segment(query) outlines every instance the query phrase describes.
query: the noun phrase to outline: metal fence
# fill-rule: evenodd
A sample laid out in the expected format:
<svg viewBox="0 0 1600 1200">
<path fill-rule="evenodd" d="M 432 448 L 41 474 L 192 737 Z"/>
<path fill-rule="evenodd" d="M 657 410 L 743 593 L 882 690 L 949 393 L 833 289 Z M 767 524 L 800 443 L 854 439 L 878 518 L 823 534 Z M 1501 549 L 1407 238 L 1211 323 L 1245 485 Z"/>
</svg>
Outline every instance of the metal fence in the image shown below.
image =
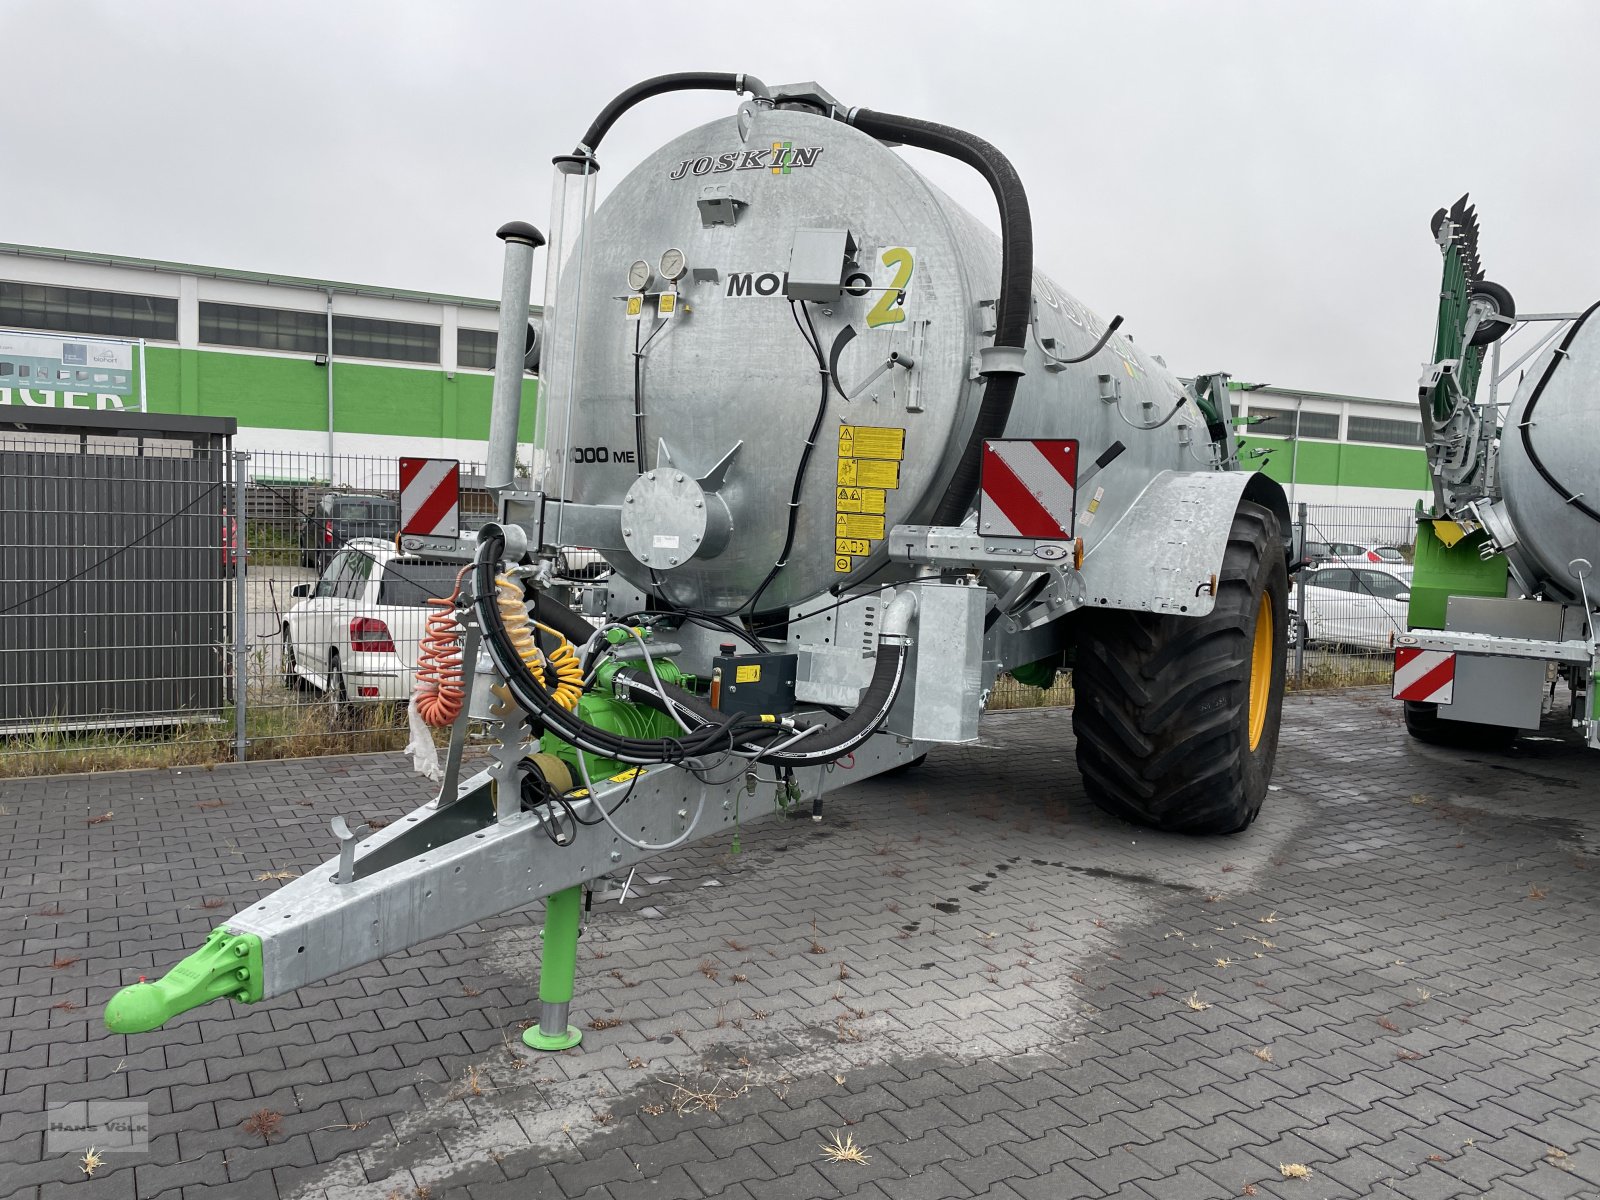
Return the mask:
<svg viewBox="0 0 1600 1200">
<path fill-rule="evenodd" d="M 450 594 L 457 568 L 397 554 L 397 463 L 392 459 L 288 453 L 234 454 L 223 447 L 148 439 L 43 436 L 32 433 L 0 435 L 0 776 L 401 749 L 410 740 L 405 705 L 429 596 Z M 1311 640 L 1291 650 L 1291 677 L 1310 686 L 1376 681 L 1387 676 L 1387 628 L 1373 632 L 1373 598 L 1310 585 L 1329 582 L 1325 567 L 1302 574 L 1294 602 Z M 1305 517 L 1308 544 L 1394 546 L 1408 559 L 1413 518 L 1403 510 L 1310 508 Z M 996 708 L 1070 703 L 1070 676 L 1049 690 L 1027 688 L 1006 677 L 993 695 Z M 471 528 L 493 512 L 491 496 L 464 463 L 462 525 Z M 582 581 L 607 569 L 594 551 L 566 550 L 566 574 Z"/>
</svg>

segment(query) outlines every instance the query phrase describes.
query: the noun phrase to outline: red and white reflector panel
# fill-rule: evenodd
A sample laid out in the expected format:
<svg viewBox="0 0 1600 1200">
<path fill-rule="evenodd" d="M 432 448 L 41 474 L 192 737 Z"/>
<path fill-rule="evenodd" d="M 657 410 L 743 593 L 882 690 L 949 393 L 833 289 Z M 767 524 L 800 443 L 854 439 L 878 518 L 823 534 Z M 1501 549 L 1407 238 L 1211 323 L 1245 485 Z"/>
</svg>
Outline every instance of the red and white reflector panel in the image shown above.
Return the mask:
<svg viewBox="0 0 1600 1200">
<path fill-rule="evenodd" d="M 1449 651 L 1426 650 L 1413 647 L 1398 647 L 1395 652 L 1395 662 L 1393 678 L 1393 695 L 1395 699 L 1408 701 L 1447 704 L 1452 703 L 1457 653 Z"/>
<path fill-rule="evenodd" d="M 1073 536 L 1078 452 L 1077 440 L 998 439 L 985 441 L 981 466 L 979 532 L 986 536 L 1061 540 Z"/>
<path fill-rule="evenodd" d="M 460 463 L 456 460 L 401 457 L 399 462 L 401 533 L 406 535 L 456 537 L 459 533 Z"/>
</svg>

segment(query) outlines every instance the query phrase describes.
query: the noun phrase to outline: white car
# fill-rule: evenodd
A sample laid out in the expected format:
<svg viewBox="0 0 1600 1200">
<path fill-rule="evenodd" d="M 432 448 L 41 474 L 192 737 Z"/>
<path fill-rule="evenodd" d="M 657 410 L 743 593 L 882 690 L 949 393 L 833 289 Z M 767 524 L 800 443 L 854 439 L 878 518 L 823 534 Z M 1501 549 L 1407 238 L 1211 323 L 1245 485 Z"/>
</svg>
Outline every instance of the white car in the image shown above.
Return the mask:
<svg viewBox="0 0 1600 1200">
<path fill-rule="evenodd" d="M 1292 601 L 1302 609 L 1298 616 L 1291 612 L 1290 643 L 1303 634 L 1308 644 L 1314 642 L 1387 649 L 1394 634 L 1406 632 L 1411 585 L 1408 570 L 1404 576 L 1398 570 L 1327 565 L 1305 571 Z"/>
<path fill-rule="evenodd" d="M 376 538 L 355 538 L 336 552 L 318 582 L 296 586 L 293 594 L 301 599 L 287 612 L 281 628 L 284 682 L 294 689 L 308 684 L 323 691 L 332 702 L 406 702 L 412 690 L 420 643 L 430 611 L 428 598 L 450 596 L 462 564 L 422 559 L 398 553 L 392 541 Z"/>
</svg>

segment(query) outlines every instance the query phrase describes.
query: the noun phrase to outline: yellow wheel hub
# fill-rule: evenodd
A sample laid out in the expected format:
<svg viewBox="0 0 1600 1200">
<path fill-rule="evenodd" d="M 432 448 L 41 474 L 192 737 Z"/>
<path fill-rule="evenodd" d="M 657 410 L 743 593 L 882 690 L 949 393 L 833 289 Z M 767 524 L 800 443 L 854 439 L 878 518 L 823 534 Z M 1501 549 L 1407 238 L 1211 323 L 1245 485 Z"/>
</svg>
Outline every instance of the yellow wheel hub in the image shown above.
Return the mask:
<svg viewBox="0 0 1600 1200">
<path fill-rule="evenodd" d="M 1249 683 L 1249 746 L 1252 751 L 1257 749 L 1265 729 L 1273 671 L 1274 635 L 1274 622 L 1270 596 L 1264 590 L 1259 601 L 1254 628 Z"/>
</svg>

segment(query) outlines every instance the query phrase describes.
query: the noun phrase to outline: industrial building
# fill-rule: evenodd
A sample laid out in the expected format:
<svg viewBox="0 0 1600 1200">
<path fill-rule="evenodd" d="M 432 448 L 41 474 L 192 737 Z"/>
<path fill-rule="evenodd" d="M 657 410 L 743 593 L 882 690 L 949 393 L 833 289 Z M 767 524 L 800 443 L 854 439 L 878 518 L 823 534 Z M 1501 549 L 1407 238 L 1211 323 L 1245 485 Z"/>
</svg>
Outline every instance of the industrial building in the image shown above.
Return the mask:
<svg viewBox="0 0 1600 1200">
<path fill-rule="evenodd" d="M 281 473 L 291 461 L 300 475 L 337 478 L 341 463 L 359 457 L 439 456 L 479 465 L 487 437 L 498 318 L 497 301 L 75 251 L 0 244 L 0 329 L 103 338 L 135 343 L 131 384 L 122 395 L 96 391 L 93 380 L 41 387 L 39 377 L 20 377 L 15 365 L 0 361 L 0 407 L 53 409 L 140 409 L 157 414 L 237 418 L 236 448 L 257 454 L 251 474 Z M 526 379 L 522 437 L 531 440 L 536 379 Z"/>
</svg>

